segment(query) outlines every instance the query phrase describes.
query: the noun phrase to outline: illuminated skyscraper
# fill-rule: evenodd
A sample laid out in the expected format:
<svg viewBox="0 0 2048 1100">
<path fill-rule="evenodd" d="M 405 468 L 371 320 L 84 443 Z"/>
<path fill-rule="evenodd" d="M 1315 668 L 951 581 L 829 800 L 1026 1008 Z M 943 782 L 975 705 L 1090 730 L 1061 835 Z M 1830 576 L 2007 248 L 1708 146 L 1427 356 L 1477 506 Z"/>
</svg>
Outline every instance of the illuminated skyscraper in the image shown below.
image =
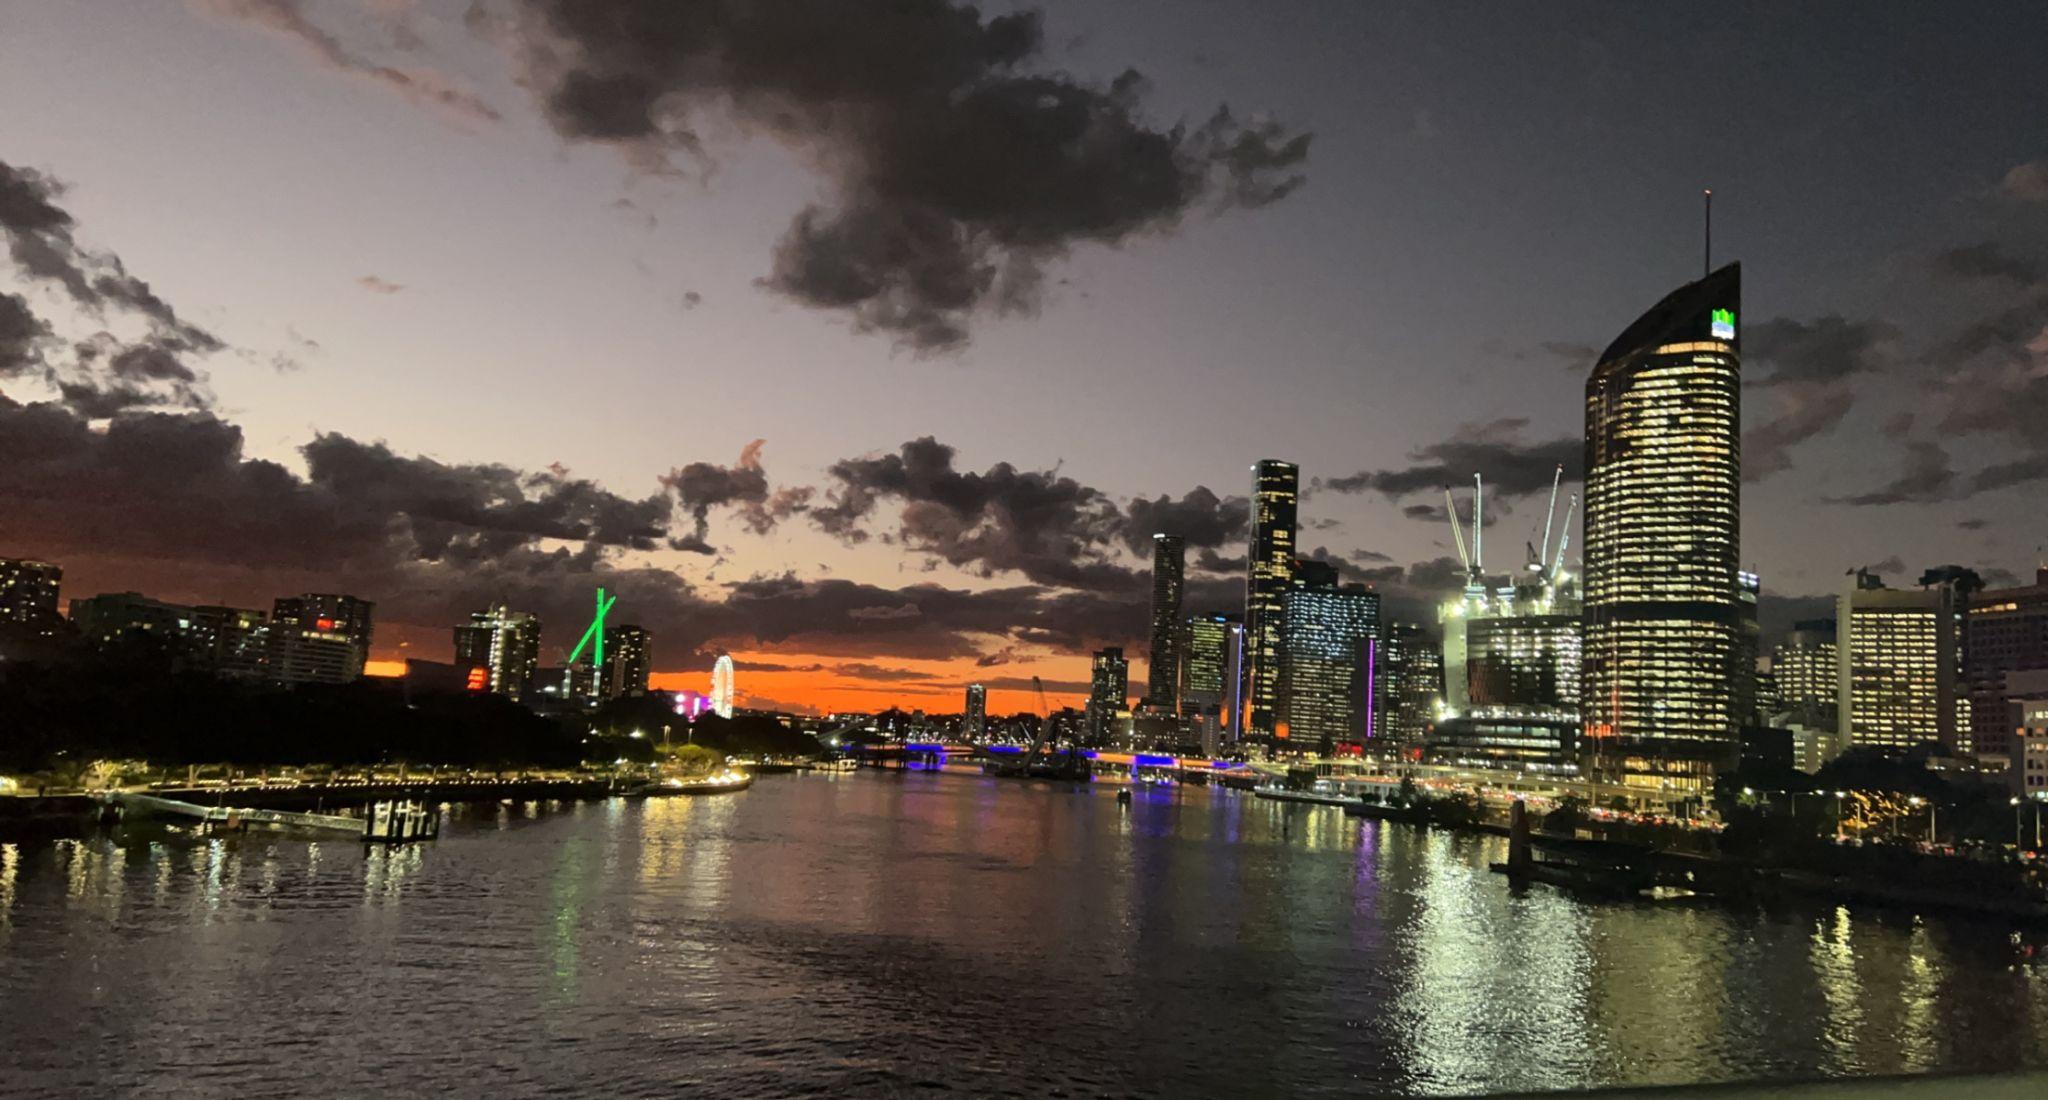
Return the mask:
<svg viewBox="0 0 2048 1100">
<path fill-rule="evenodd" d="M 1960 609 L 1954 588 L 1941 584 L 1910 590 L 1889 590 L 1875 574 L 1860 569 L 1851 573 L 1838 600 L 1837 635 L 1840 657 L 1837 680 L 1840 736 L 1847 747 L 1869 747 L 1900 753 L 1933 741 L 1954 750 L 1958 733 L 1960 673 L 1959 662 Z"/>
<path fill-rule="evenodd" d="M 351 682 L 362 675 L 371 640 L 373 604 L 350 596 L 333 594 L 309 594 L 298 597 L 280 598 L 275 601 L 269 631 L 266 660 L 268 677 L 287 683 L 317 682 L 330 683 Z"/>
<path fill-rule="evenodd" d="M 1321 561 L 1301 561 L 1285 598 L 1280 663 L 1279 717 L 1274 736 L 1292 751 L 1325 753 L 1341 743 L 1362 744 L 1371 734 L 1372 712 L 1367 703 L 1377 692 L 1376 642 L 1379 624 L 1379 595 L 1363 585 L 1339 585 L 1335 567 Z"/>
<path fill-rule="evenodd" d="M 1270 739 L 1276 731 L 1278 712 L 1282 628 L 1286 595 L 1294 574 L 1299 471 L 1295 464 L 1269 459 L 1255 465 L 1245 618 L 1250 708 L 1249 731 L 1252 736 Z"/>
<path fill-rule="evenodd" d="M 1438 644 L 1416 623 L 1389 623 L 1384 627 L 1378 651 L 1379 661 L 1377 718 L 1374 740 L 1378 747 L 1406 749 L 1422 745 L 1433 721 L 1435 707 L 1443 701 L 1445 688 L 1442 653 Z"/>
<path fill-rule="evenodd" d="M 1150 645 L 1146 699 L 1152 706 L 1169 712 L 1176 711 L 1181 660 L 1182 605 L 1185 567 L 1185 543 L 1181 536 L 1154 534 L 1154 547 Z"/>
<path fill-rule="evenodd" d="M 987 730 L 986 709 L 986 689 L 984 685 L 977 683 L 968 685 L 966 689 L 962 732 L 963 736 L 973 739 L 978 739 L 985 735 Z"/>
<path fill-rule="evenodd" d="M 1738 572 L 1740 483 L 1739 265 L 1731 264 L 1673 292 L 1626 329 L 1602 354 L 1586 385 L 1584 531 L 1585 661 L 1582 720 L 1596 768 L 1609 778 L 1683 797 L 1702 794 L 1717 767 L 1733 766 L 1739 747 L 1731 671 L 1739 643 Z"/>
<path fill-rule="evenodd" d="M 1126 709 L 1128 698 L 1128 664 L 1121 647 L 1106 647 L 1093 654 L 1091 690 L 1086 709 L 1087 737 L 1095 744 L 1106 743 L 1118 713 Z"/>
<path fill-rule="evenodd" d="M 462 669 L 485 669 L 483 689 L 517 700 L 524 698 L 530 689 L 538 667 L 541 627 L 539 619 L 531 613 L 510 611 L 501 605 L 471 614 L 471 622 L 454 628 L 455 664 Z"/>
<path fill-rule="evenodd" d="M 647 692 L 651 665 L 651 642 L 649 632 L 637 625 L 623 624 L 605 627 L 605 662 L 601 675 L 600 689 L 606 698 L 626 695 L 643 695 Z"/>
</svg>

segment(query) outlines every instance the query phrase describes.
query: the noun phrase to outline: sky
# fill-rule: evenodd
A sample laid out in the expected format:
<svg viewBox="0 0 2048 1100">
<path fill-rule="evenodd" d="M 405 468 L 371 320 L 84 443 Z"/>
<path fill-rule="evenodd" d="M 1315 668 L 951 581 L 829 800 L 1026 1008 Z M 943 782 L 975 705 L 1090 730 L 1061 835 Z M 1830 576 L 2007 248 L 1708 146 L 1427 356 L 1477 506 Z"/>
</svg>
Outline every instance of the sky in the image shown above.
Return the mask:
<svg viewBox="0 0 2048 1100">
<path fill-rule="evenodd" d="M 548 651 L 574 644 L 600 583 L 653 635 L 659 686 L 700 687 L 717 652 L 734 654 L 743 703 L 804 709 L 958 708 L 965 682 L 990 683 L 996 711 L 1031 709 L 1030 677 L 1074 704 L 1092 647 L 1123 644 L 1142 670 L 1151 531 L 1189 537 L 1192 612 L 1238 608 L 1251 463 L 1281 457 L 1303 467 L 1303 548 L 1384 591 L 1391 615 L 1427 616 L 1451 570 L 1440 486 L 1488 477 L 1491 566 L 1538 531 L 1554 464 L 1577 480 L 1583 378 L 1606 341 L 1702 265 L 1701 190 L 1714 190 L 1713 261 L 1744 263 L 1744 562 L 1764 578 L 1767 626 L 1822 612 L 1846 569 L 1873 565 L 1903 585 L 1934 564 L 1972 565 L 1996 585 L 2031 576 L 2048 520 L 2048 119 L 2038 81 L 2048 10 L 2034 4 L 1589 4 L 1057 2 L 1038 6 L 621 0 L 82 0 L 0 7 L 0 552 L 63 563 L 67 597 L 117 590 L 262 608 L 283 593 L 344 590 L 377 602 L 376 658 L 449 660 L 451 625 L 494 600 L 540 612 Z"/>
</svg>

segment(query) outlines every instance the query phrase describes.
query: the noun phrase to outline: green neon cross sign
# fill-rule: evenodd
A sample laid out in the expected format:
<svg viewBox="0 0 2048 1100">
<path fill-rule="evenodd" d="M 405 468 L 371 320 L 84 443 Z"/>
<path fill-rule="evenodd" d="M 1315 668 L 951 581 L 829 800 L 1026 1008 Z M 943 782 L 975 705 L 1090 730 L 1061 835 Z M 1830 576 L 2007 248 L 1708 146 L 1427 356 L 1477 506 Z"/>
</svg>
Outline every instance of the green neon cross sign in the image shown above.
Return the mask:
<svg viewBox="0 0 2048 1100">
<path fill-rule="evenodd" d="M 568 665 L 574 665 L 586 646 L 594 644 L 592 667 L 601 667 L 604 659 L 604 628 L 606 617 L 616 601 L 616 596 L 607 598 L 601 586 L 596 592 L 595 615 L 591 624 L 577 644 L 568 660 Z"/>
</svg>

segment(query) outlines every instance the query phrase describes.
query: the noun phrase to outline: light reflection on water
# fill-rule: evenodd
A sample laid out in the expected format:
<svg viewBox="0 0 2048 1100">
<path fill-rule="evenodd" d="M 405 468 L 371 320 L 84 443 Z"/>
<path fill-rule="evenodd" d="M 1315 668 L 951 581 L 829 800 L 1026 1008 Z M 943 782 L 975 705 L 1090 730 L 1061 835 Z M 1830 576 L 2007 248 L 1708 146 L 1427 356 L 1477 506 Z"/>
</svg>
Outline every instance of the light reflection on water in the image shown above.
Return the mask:
<svg viewBox="0 0 2048 1100">
<path fill-rule="evenodd" d="M 85 840 L 0 845 L 0 1015 L 12 1030 L 0 1050 L 0 1092 L 358 1091 L 383 1087 L 773 1095 L 886 1091 L 938 1083 L 977 1093 L 1420 1094 L 2013 1066 L 2048 1062 L 2048 978 L 1997 927 L 1814 906 L 1768 912 L 1585 903 L 1541 886 L 1518 892 L 1486 869 L 1502 844 L 1201 788 L 1143 789 L 1119 808 L 1107 783 L 1084 789 L 950 774 L 767 777 L 743 795 L 595 803 L 490 805 L 456 810 L 438 843 L 390 848 L 132 830 Z"/>
</svg>

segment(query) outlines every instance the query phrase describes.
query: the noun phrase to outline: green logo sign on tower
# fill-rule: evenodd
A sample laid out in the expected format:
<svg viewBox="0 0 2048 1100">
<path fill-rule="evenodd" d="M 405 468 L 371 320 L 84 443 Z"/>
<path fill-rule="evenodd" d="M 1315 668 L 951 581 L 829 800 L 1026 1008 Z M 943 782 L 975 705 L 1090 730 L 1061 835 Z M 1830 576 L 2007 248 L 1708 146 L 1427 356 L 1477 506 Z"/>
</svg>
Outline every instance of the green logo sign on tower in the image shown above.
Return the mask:
<svg viewBox="0 0 2048 1100">
<path fill-rule="evenodd" d="M 1711 315 L 1711 337 L 1720 340 L 1733 340 L 1736 335 L 1734 310 L 1725 309 L 1713 309 Z"/>
</svg>

